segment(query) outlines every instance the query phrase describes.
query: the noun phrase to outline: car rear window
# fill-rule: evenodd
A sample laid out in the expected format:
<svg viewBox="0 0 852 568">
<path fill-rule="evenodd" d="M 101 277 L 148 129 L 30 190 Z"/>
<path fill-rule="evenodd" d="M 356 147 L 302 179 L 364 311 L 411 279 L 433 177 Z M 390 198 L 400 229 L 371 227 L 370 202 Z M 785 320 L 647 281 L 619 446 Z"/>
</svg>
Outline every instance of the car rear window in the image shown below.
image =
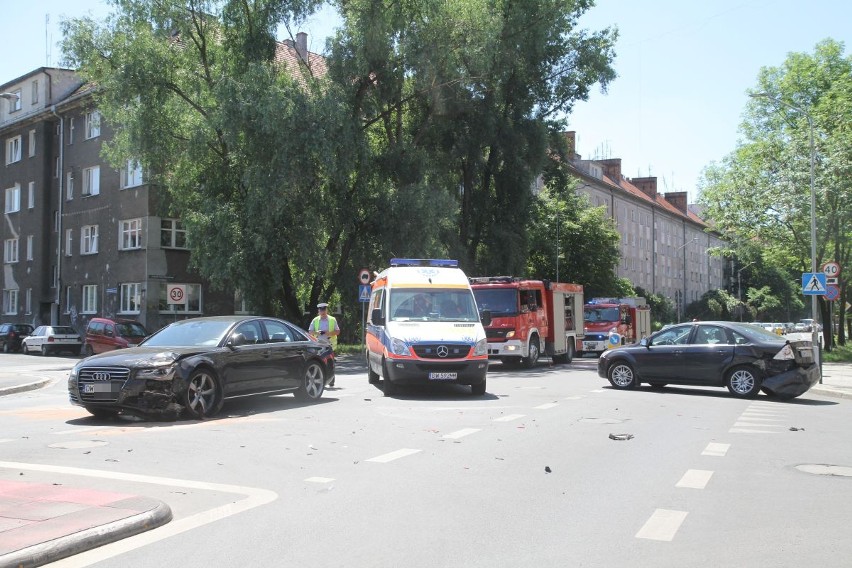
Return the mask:
<svg viewBox="0 0 852 568">
<path fill-rule="evenodd" d="M 77 333 L 75 329 L 71 327 L 65 326 L 56 326 L 52 328 L 53 334 L 60 334 L 62 335 L 67 334 L 75 334 Z"/>
</svg>

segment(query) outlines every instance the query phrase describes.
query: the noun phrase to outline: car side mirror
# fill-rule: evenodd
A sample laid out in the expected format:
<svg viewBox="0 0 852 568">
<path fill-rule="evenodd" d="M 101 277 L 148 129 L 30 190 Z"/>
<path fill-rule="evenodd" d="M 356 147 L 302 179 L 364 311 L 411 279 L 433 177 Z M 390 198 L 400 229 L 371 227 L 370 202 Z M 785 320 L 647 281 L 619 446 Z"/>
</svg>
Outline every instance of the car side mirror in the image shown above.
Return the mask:
<svg viewBox="0 0 852 568">
<path fill-rule="evenodd" d="M 639 343 L 641 346 L 650 347 L 650 345 L 649 341 L 647 337 L 642 337 Z"/>
<path fill-rule="evenodd" d="M 386 322 L 381 308 L 374 308 L 371 313 L 371 322 L 375 325 L 380 326 L 384 326 Z"/>
<path fill-rule="evenodd" d="M 487 326 L 491 325 L 492 319 L 492 315 L 490 310 L 486 309 L 480 312 L 480 320 L 483 326 Z"/>
</svg>

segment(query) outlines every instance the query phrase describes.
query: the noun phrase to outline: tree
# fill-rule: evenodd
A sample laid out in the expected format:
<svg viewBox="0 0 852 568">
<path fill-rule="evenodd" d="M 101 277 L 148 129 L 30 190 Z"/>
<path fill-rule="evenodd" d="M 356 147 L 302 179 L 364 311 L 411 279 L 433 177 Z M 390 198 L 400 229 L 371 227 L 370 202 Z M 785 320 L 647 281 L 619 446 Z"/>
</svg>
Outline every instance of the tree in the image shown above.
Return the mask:
<svg viewBox="0 0 852 568">
<path fill-rule="evenodd" d="M 829 39 L 818 44 L 813 54 L 791 53 L 781 67 L 761 69 L 754 92 L 768 94 L 749 100 L 741 130 L 744 141 L 720 163 L 706 168 L 700 188 L 705 212 L 725 234 L 758 243 L 764 248 L 764 258 L 788 271 L 787 282 L 811 270 L 810 205 L 810 156 L 808 115 L 812 118 L 816 160 L 817 267 L 827 260 L 847 263 L 852 251 L 852 175 L 852 87 L 852 57 L 845 56 L 843 44 Z"/>
</svg>

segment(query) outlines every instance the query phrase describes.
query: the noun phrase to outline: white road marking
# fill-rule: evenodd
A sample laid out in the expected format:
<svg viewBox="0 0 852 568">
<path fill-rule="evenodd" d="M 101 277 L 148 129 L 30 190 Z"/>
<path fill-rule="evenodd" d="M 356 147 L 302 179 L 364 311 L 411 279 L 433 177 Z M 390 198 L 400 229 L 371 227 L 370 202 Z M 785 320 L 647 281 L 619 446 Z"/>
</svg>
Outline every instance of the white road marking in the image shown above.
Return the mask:
<svg viewBox="0 0 852 568">
<path fill-rule="evenodd" d="M 582 396 L 569 396 L 564 398 L 566 399 L 564 400 L 580 400 L 586 397 Z"/>
<path fill-rule="evenodd" d="M 679 488 L 704 489 L 709 481 L 713 474 L 713 471 L 703 470 L 691 470 L 693 469 L 687 471 L 676 485 Z"/>
<path fill-rule="evenodd" d="M 733 426 L 729 431 L 729 433 L 737 433 L 760 434 L 776 434 L 780 433 L 779 431 L 763 430 L 755 429 L 757 428 L 737 427 L 736 424 L 734 428 Z"/>
<path fill-rule="evenodd" d="M 520 414 L 510 414 L 512 415 L 508 415 L 492 420 L 495 422 L 509 422 L 518 419 L 522 418 L 526 415 Z"/>
<path fill-rule="evenodd" d="M 552 408 L 558 406 L 558 403 L 547 403 L 534 407 L 534 409 L 538 409 L 543 410 Z"/>
<path fill-rule="evenodd" d="M 480 429 L 469 428 L 465 428 L 448 434 L 443 435 L 442 438 L 447 439 L 458 439 L 463 437 L 480 431 Z"/>
<path fill-rule="evenodd" d="M 9 442 L 11 442 L 15 440 L 13 439 L 0 439 L 0 443 Z"/>
<path fill-rule="evenodd" d="M 246 498 L 182 518 L 174 520 L 162 526 L 131 537 L 84 552 L 50 564 L 56 568 L 82 568 L 156 542 L 274 501 L 278 498 L 278 494 L 270 490 L 240 486 L 108 471 L 59 466 L 10 462 L 0 462 L 0 468 L 56 473 L 168 486 L 240 494 Z"/>
<path fill-rule="evenodd" d="M 662 541 L 672 541 L 675 535 L 688 514 L 687 512 L 661 509 L 656 509 L 655 511 L 645 524 L 635 536 L 637 538 L 641 538 Z"/>
<path fill-rule="evenodd" d="M 422 450 L 418 449 L 412 449 L 404 448 L 399 450 L 385 454 L 372 458 L 364 460 L 370 462 L 387 463 L 394 460 L 411 455 L 418 453 Z"/>
<path fill-rule="evenodd" d="M 780 422 L 784 420 L 784 419 L 775 418 L 773 417 L 757 416 L 742 414 L 739 419 L 752 422 Z"/>
<path fill-rule="evenodd" d="M 103 430 L 105 428 L 102 426 L 93 426 L 91 427 L 85 427 L 61 431 L 53 432 L 54 435 L 71 435 Z"/>
<path fill-rule="evenodd" d="M 702 453 L 702 455 L 713 456 L 718 456 L 720 457 L 725 456 L 731 445 L 723 443 L 709 443 L 705 449 Z"/>
<path fill-rule="evenodd" d="M 317 477 L 309 477 L 304 480 L 305 482 L 318 483 L 329 483 L 335 480 L 333 479 L 335 478 Z"/>
<path fill-rule="evenodd" d="M 598 393 L 603 393 L 607 392 L 607 390 L 601 389 L 596 389 L 589 392 Z"/>
</svg>

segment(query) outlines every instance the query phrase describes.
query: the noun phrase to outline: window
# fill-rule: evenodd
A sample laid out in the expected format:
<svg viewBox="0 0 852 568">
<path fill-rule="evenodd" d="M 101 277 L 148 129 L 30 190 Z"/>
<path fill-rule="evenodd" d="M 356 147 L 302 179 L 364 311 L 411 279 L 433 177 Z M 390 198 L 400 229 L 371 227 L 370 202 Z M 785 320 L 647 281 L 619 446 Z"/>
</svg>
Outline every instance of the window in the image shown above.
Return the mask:
<svg viewBox="0 0 852 568">
<path fill-rule="evenodd" d="M 20 135 L 6 140 L 6 164 L 8 165 L 17 162 L 21 160 L 21 150 L 22 138 Z"/>
<path fill-rule="evenodd" d="M 80 254 L 94 254 L 98 252 L 98 225 L 88 225 L 82 227 L 81 234 L 81 241 Z"/>
<path fill-rule="evenodd" d="M 142 185 L 143 183 L 143 174 L 141 164 L 136 160 L 128 160 L 125 167 L 122 171 L 122 188 L 127 188 Z"/>
<path fill-rule="evenodd" d="M 74 191 L 74 177 L 73 170 L 69 170 L 66 175 L 66 200 L 72 200 Z"/>
<path fill-rule="evenodd" d="M 37 80 L 33 80 L 31 84 L 31 104 L 37 104 L 39 100 L 39 84 Z"/>
<path fill-rule="evenodd" d="M 73 144 L 74 140 L 74 119 L 73 117 L 69 119 L 69 136 L 68 143 L 69 145 Z"/>
<path fill-rule="evenodd" d="M 20 211 L 20 186 L 17 185 L 11 188 L 7 188 L 5 192 L 5 213 L 12 213 Z"/>
<path fill-rule="evenodd" d="M 22 107 L 21 88 L 11 92 L 11 94 L 16 96 L 10 99 L 9 100 L 9 111 L 10 113 L 21 110 Z"/>
<path fill-rule="evenodd" d="M 57 265 L 51 265 L 52 275 L 52 282 L 51 287 L 53 288 L 58 288 L 59 273 Z"/>
<path fill-rule="evenodd" d="M 28 208 L 32 210 L 35 206 L 35 183 L 36 182 L 32 181 L 28 183 Z"/>
<path fill-rule="evenodd" d="M 18 312 L 18 296 L 19 290 L 14 289 L 3 290 L 3 313 L 7 315 L 16 315 Z"/>
<path fill-rule="evenodd" d="M 65 296 L 64 313 L 70 313 L 72 304 L 72 286 L 65 286 Z"/>
<path fill-rule="evenodd" d="M 34 239 L 33 235 L 28 235 L 26 243 L 26 260 L 31 261 L 33 260 L 33 239 Z"/>
<path fill-rule="evenodd" d="M 85 116 L 86 126 L 86 140 L 100 136 L 100 116 L 99 112 L 95 110 L 96 111 L 87 112 Z"/>
<path fill-rule="evenodd" d="M 5 240 L 4 245 L 4 263 L 18 263 L 18 239 L 16 238 Z"/>
<path fill-rule="evenodd" d="M 167 285 L 162 282 L 159 297 L 159 309 L 161 312 L 176 313 L 201 313 L 202 307 L 201 284 L 181 284 L 185 287 L 186 293 L 185 297 L 186 299 L 186 304 L 169 304 L 167 294 Z"/>
<path fill-rule="evenodd" d="M 54 223 L 53 232 L 58 232 L 60 227 L 60 216 L 58 211 L 54 211 Z"/>
<path fill-rule="evenodd" d="M 30 315 L 32 312 L 32 289 L 27 287 L 25 294 L 25 314 Z"/>
<path fill-rule="evenodd" d="M 99 166 L 94 166 L 96 167 L 85 168 L 83 172 L 83 182 L 82 195 L 86 196 L 97 195 L 99 194 Z"/>
<path fill-rule="evenodd" d="M 133 219 L 131 220 L 125 220 L 120 222 L 119 247 L 120 250 L 129 250 L 142 248 L 142 224 L 141 219 Z"/>
<path fill-rule="evenodd" d="M 73 233 L 73 229 L 66 229 L 65 248 L 65 256 L 72 256 Z"/>
<path fill-rule="evenodd" d="M 127 283 L 121 284 L 120 293 L 120 312 L 128 314 L 136 314 L 140 313 L 141 299 L 141 295 L 140 293 L 141 287 L 140 283 Z"/>
<path fill-rule="evenodd" d="M 33 157 L 35 156 L 36 142 L 36 130 L 30 130 L 29 133 L 28 156 Z"/>
<path fill-rule="evenodd" d="M 82 306 L 81 313 L 89 314 L 93 314 L 97 313 L 97 285 L 84 285 L 82 289 Z"/>
<path fill-rule="evenodd" d="M 54 161 L 54 178 L 60 178 L 61 172 L 60 161 L 59 157 L 56 157 Z"/>
<path fill-rule="evenodd" d="M 177 219 L 161 219 L 161 246 L 165 248 L 175 248 L 186 249 L 186 231 L 183 229 L 181 221 Z"/>
</svg>

